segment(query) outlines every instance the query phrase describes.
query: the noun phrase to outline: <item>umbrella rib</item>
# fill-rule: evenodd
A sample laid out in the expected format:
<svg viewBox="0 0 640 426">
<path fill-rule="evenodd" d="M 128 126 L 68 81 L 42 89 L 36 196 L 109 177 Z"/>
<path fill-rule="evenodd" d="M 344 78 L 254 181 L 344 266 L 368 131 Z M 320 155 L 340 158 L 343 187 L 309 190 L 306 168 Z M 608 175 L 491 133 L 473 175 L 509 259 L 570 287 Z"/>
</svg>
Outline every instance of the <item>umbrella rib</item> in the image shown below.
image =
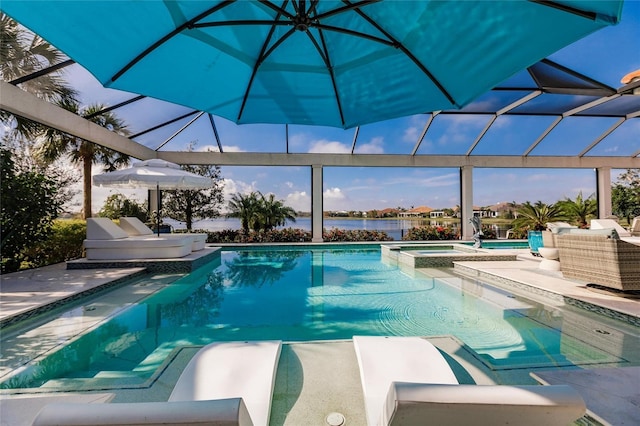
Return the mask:
<svg viewBox="0 0 640 426">
<path fill-rule="evenodd" d="M 288 0 L 284 0 L 281 8 L 282 12 L 279 10 L 273 22 L 270 30 L 261 48 L 260 53 L 252 70 L 252 73 L 246 88 L 240 108 L 238 113 L 237 120 L 239 122 L 244 111 L 253 82 L 257 73 L 258 69 L 266 58 L 285 40 L 292 35 L 296 28 L 292 28 L 269 49 L 267 51 L 267 48 L 273 36 L 276 26 L 280 23 L 280 18 Z"/>
<path fill-rule="evenodd" d="M 366 5 L 379 2 L 381 0 L 366 0 L 355 3 L 348 3 L 347 1 L 345 6 L 331 10 L 315 16 L 314 19 L 320 20 L 342 13 L 350 11 L 354 9 L 357 9 Z"/>
<path fill-rule="evenodd" d="M 275 5 L 270 1 L 266 0 L 262 0 L 259 2 L 277 12 L 278 14 L 286 16 L 287 18 L 292 20 L 295 19 L 295 16 L 286 11 L 284 7 L 286 5 L 287 1 L 284 2 L 282 7 L 279 7 Z M 294 7 L 296 7 L 295 2 L 294 3 Z"/>
<path fill-rule="evenodd" d="M 554 1 L 542 0 L 528 0 L 534 3 L 544 6 L 553 8 L 576 15 L 594 21 L 597 19 L 597 14 L 594 12 L 590 12 L 586 11 L 566 5 L 560 4 Z"/>
<path fill-rule="evenodd" d="M 136 64 L 143 59 L 160 46 L 170 39 L 184 30 L 193 26 L 193 24 L 209 15 L 214 13 L 227 6 L 233 3 L 235 1 L 227 0 L 207 10 L 190 20 L 182 24 L 155 42 L 117 72 L 110 80 L 114 82 L 130 69 Z"/>
<path fill-rule="evenodd" d="M 345 125 L 345 121 L 344 116 L 342 105 L 337 86 L 334 71 L 330 59 L 329 54 L 324 37 L 322 30 L 319 29 L 318 31 L 322 45 L 322 49 L 321 51 L 314 37 L 312 37 L 311 33 L 307 31 L 308 36 L 312 41 L 314 45 L 325 62 L 331 81 L 333 87 L 334 93 L 338 108 L 342 125 L 343 126 Z"/>
<path fill-rule="evenodd" d="M 353 10 L 357 13 L 374 27 L 387 37 L 394 42 L 398 49 L 399 49 L 431 80 L 438 88 L 441 92 L 449 101 L 453 105 L 458 105 L 453 98 L 440 82 L 433 75 L 404 45 L 397 40 L 376 22 L 361 10 L 357 8 Z M 346 1 L 348 4 L 348 0 L 344 0 Z"/>
<path fill-rule="evenodd" d="M 233 26 L 253 26 L 257 25 L 282 26 L 290 26 L 292 23 L 285 21 L 278 21 L 278 22 L 271 20 L 231 20 L 227 21 L 211 22 L 192 24 L 192 28 L 206 28 L 210 27 Z"/>
<path fill-rule="evenodd" d="M 393 40 L 388 40 L 368 34 L 355 31 L 344 28 L 336 27 L 318 23 L 318 24 L 312 26 L 320 29 L 337 32 L 358 37 L 366 39 L 397 48 L 399 46 L 397 42 Z"/>
</svg>

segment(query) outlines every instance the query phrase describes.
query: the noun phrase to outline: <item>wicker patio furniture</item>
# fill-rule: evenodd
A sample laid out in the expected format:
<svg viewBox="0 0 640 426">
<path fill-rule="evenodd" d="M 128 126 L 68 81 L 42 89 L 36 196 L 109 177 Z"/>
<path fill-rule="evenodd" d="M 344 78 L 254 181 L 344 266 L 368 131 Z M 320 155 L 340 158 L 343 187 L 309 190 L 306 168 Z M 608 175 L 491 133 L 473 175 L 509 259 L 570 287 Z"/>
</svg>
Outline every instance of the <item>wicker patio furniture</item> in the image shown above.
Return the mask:
<svg viewBox="0 0 640 426">
<path fill-rule="evenodd" d="M 640 246 L 617 238 L 617 235 L 614 231 L 611 235 L 583 233 L 569 233 L 558 235 L 557 239 L 562 275 L 567 278 L 577 279 L 601 286 L 623 291 L 635 291 L 640 290 Z"/>
</svg>

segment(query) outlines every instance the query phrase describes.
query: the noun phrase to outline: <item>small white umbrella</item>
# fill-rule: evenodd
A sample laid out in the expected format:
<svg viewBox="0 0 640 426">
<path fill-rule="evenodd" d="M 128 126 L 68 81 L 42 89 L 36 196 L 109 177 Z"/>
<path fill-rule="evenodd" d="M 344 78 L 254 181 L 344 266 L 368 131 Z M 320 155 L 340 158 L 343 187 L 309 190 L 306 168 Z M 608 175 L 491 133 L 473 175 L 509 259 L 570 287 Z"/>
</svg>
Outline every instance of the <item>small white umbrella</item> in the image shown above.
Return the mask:
<svg viewBox="0 0 640 426">
<path fill-rule="evenodd" d="M 158 191 L 163 190 L 175 190 L 202 189 L 210 187 L 213 185 L 212 179 L 182 170 L 179 165 L 160 159 L 151 159 L 134 164 L 132 167 L 93 176 L 93 184 L 97 186 L 127 188 L 141 188 L 154 189 Z M 158 222 L 157 227 L 159 236 L 159 226 L 160 198 L 158 195 L 158 213 L 157 218 Z"/>
</svg>

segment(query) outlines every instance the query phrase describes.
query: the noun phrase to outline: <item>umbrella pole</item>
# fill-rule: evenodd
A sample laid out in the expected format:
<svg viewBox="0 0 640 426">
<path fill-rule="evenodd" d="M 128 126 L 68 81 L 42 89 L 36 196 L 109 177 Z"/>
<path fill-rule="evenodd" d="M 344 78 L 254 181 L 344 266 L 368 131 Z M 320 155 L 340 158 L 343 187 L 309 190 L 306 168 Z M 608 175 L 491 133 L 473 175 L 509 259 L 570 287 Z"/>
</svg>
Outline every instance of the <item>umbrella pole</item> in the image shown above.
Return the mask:
<svg viewBox="0 0 640 426">
<path fill-rule="evenodd" d="M 157 224 L 156 222 L 157 228 L 157 236 L 160 237 L 160 214 L 161 202 L 160 195 L 159 184 L 157 184 L 156 194 L 157 202 L 157 211 L 156 218 Z"/>
</svg>

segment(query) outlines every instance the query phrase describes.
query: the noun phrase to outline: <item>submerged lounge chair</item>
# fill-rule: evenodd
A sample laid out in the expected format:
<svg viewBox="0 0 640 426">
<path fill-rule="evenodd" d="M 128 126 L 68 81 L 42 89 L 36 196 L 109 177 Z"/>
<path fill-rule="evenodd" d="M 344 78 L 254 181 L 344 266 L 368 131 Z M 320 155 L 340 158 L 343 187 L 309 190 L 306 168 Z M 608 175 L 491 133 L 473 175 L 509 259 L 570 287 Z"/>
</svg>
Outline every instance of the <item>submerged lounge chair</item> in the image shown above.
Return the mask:
<svg viewBox="0 0 640 426">
<path fill-rule="evenodd" d="M 188 237 L 175 237 L 169 238 L 165 237 L 147 236 L 130 237 L 125 231 L 108 218 L 87 218 L 87 237 L 83 243 L 88 260 L 114 260 L 179 258 L 190 255 L 193 243 L 192 238 Z"/>
<path fill-rule="evenodd" d="M 418 337 L 396 337 L 354 336 L 353 341 L 360 370 L 368 425 L 416 426 L 425 424 L 444 425 L 454 425 L 469 424 L 490 426 L 504 424 L 527 426 L 542 425 L 549 426 L 569 424 L 584 415 L 586 411 L 584 400 L 574 389 L 567 385 L 545 386 L 464 385 L 459 384 L 453 372 L 439 351 L 430 342 Z"/>
<path fill-rule="evenodd" d="M 190 361 L 179 378 L 167 402 L 90 404 L 76 403 L 56 403 L 47 405 L 38 413 L 33 426 L 73 425 L 99 425 L 104 426 L 127 425 L 182 425 L 251 426 L 267 426 L 269 422 L 271 402 L 275 383 L 275 375 L 281 348 L 281 341 L 257 341 L 253 342 L 216 342 L 203 347 Z"/>
<path fill-rule="evenodd" d="M 153 236 L 155 235 L 152 229 L 151 229 L 136 217 L 122 217 L 119 219 L 120 227 L 130 236 Z M 204 249 L 207 238 L 207 233 L 178 233 L 176 234 L 160 234 L 167 238 L 179 237 L 177 238 L 188 237 L 192 238 L 192 251 L 198 251 Z"/>
</svg>

